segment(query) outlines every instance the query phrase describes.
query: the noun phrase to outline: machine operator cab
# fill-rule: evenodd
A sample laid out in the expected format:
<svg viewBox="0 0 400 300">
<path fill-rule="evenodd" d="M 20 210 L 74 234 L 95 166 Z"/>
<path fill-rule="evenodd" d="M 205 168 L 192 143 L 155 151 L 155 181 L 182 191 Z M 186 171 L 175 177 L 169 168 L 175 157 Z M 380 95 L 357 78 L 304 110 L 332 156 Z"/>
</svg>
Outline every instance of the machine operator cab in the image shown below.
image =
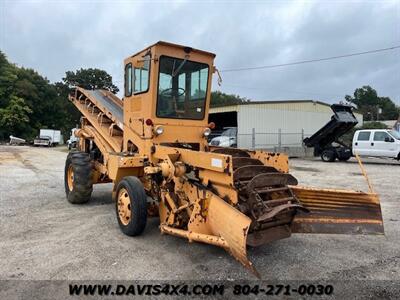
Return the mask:
<svg viewBox="0 0 400 300">
<path fill-rule="evenodd" d="M 159 42 L 125 60 L 125 87 L 124 110 L 124 124 L 129 124 L 129 130 L 125 134 L 140 134 L 146 138 L 152 138 L 155 143 L 191 143 L 198 144 L 202 149 L 206 144 L 205 135 L 209 134 L 208 121 L 208 112 L 210 100 L 211 78 L 214 70 L 213 63 L 215 55 L 211 53 L 165 42 Z"/>
</svg>

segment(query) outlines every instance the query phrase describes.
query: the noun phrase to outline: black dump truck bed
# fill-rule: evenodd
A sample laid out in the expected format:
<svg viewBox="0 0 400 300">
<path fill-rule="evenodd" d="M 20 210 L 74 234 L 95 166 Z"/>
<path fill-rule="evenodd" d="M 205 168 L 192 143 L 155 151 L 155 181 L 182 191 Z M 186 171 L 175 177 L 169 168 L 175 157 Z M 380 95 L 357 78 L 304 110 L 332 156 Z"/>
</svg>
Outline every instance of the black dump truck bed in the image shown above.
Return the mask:
<svg viewBox="0 0 400 300">
<path fill-rule="evenodd" d="M 332 142 L 338 142 L 338 139 L 354 127 L 355 127 L 358 122 L 352 111 L 352 107 L 348 105 L 334 104 L 330 106 L 334 113 L 330 121 L 310 137 L 303 139 L 304 144 L 308 147 L 314 147 L 314 155 L 320 155 L 324 149 L 331 146 Z"/>
</svg>

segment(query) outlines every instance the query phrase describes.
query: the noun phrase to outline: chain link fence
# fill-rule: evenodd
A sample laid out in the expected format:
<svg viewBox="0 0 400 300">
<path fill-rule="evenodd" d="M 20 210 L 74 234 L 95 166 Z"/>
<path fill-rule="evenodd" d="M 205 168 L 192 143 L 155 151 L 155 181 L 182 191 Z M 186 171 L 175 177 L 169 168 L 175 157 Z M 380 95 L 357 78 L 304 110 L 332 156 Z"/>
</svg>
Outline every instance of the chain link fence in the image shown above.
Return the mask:
<svg viewBox="0 0 400 300">
<path fill-rule="evenodd" d="M 312 149 L 307 148 L 303 144 L 303 140 L 307 137 L 309 137 L 313 134 L 307 133 L 302 129 L 298 132 L 285 132 L 280 129 L 276 132 L 257 132 L 254 127 L 250 133 L 239 133 L 237 136 L 237 144 L 239 148 L 243 148 L 255 150 L 266 150 L 278 152 L 284 152 L 290 155 L 299 156 L 308 156 L 312 155 Z"/>
</svg>

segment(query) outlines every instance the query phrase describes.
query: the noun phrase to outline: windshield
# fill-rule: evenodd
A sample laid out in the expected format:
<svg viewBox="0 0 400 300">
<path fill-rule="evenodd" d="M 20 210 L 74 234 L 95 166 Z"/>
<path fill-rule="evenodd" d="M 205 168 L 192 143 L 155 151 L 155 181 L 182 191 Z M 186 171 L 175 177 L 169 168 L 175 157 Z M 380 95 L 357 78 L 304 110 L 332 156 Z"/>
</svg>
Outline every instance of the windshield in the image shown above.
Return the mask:
<svg viewBox="0 0 400 300">
<path fill-rule="evenodd" d="M 396 131 L 392 130 L 388 132 L 392 135 L 392 136 L 398 140 L 400 140 L 400 133 Z"/>
<path fill-rule="evenodd" d="M 204 119 L 205 101 L 206 101 L 208 77 L 209 70 L 208 65 L 187 60 L 180 59 L 163 56 L 160 59 L 158 92 L 157 109 L 157 117 L 166 118 L 170 118 L 191 119 L 200 120 Z"/>
</svg>

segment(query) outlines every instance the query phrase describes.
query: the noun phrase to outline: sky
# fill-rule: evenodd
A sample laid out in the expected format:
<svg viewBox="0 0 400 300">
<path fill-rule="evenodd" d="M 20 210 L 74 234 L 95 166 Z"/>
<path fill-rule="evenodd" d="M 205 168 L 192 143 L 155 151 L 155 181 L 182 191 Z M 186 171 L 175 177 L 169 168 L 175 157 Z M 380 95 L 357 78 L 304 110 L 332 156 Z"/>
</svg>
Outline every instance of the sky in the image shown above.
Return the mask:
<svg viewBox="0 0 400 300">
<path fill-rule="evenodd" d="M 67 71 L 93 67 L 105 70 L 111 74 L 116 85 L 123 90 L 123 59 L 140 50 L 160 40 L 176 43 L 216 53 L 215 65 L 220 70 L 281 64 L 366 51 L 400 45 L 400 1 L 180 1 L 48 1 L 0 0 L 0 50 L 6 54 L 9 60 L 17 65 L 35 69 L 52 82 L 60 81 Z M 400 47 L 394 50 L 333 60 L 275 68 L 234 72 L 221 72 L 223 82 L 219 87 L 215 77 L 213 81 L 213 90 L 236 94 L 252 100 L 275 100 L 310 99 L 333 103 L 344 99 L 344 95 L 353 93 L 355 89 L 364 85 L 369 85 L 376 89 L 380 96 L 387 96 L 400 106 Z"/>
</svg>

